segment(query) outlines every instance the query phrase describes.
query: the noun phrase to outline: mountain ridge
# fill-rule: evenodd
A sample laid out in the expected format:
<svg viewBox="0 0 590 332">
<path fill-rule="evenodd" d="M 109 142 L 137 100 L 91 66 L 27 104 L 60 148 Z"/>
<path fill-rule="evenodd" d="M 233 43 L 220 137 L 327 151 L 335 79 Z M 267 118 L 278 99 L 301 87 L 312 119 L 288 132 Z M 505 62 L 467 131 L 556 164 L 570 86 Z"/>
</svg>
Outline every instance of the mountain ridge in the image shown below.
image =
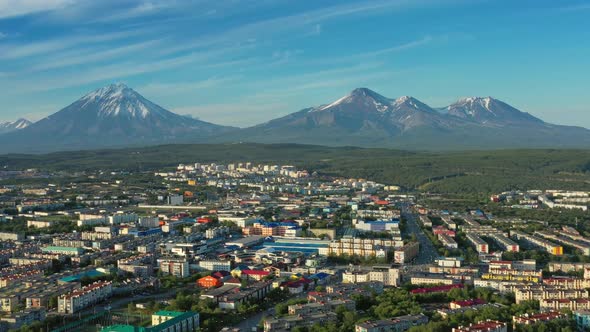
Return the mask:
<svg viewBox="0 0 590 332">
<path fill-rule="evenodd" d="M 309 144 L 335 146 L 379 147 L 412 150 L 442 150 L 525 148 L 590 148 L 590 130 L 579 127 L 554 125 L 519 110 L 500 100 L 489 97 L 464 97 L 444 108 L 434 108 L 411 96 L 389 98 L 367 88 L 357 88 L 332 102 L 308 108 L 247 128 L 236 128 L 218 125 L 174 113 L 147 99 L 126 85 L 117 83 L 94 90 L 57 112 L 25 128 L 0 135 L 0 152 L 41 152 L 181 143 L 229 143 L 233 142 Z"/>
<path fill-rule="evenodd" d="M 332 146 L 348 145 L 366 147 L 385 147 L 403 149 L 424 150 L 494 149 L 516 147 L 524 148 L 561 147 L 590 147 L 590 130 L 580 127 L 553 125 L 519 110 L 500 100 L 489 97 L 464 97 L 444 108 L 433 108 L 411 96 L 388 98 L 367 88 L 358 88 L 332 102 L 315 107 L 310 107 L 225 136 L 224 139 L 217 138 L 216 142 L 221 142 L 229 138 L 238 141 L 265 143 L 284 143 L 317 144 Z"/>
<path fill-rule="evenodd" d="M 222 126 L 175 114 L 148 100 L 124 84 L 116 83 L 94 90 L 62 109 L 17 132 L 6 133 L 0 137 L 0 150 L 13 151 L 22 149 L 35 152 L 112 147 L 198 141 L 204 137 L 234 129 L 230 127 Z"/>
</svg>

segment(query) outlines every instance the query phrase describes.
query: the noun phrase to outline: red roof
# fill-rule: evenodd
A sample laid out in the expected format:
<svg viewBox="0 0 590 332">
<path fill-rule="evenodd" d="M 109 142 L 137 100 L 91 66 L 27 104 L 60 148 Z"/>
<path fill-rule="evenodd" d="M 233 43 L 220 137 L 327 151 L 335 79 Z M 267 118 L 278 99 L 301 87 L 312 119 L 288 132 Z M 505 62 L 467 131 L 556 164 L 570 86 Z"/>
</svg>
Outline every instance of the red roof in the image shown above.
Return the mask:
<svg viewBox="0 0 590 332">
<path fill-rule="evenodd" d="M 241 286 L 241 281 L 239 279 L 235 278 L 232 278 L 230 279 L 226 281 L 225 280 L 225 284 L 240 284 Z"/>
<path fill-rule="evenodd" d="M 443 292 L 448 291 L 452 289 L 459 288 L 463 288 L 463 284 L 454 284 L 452 285 L 446 285 L 423 288 L 421 288 L 415 289 L 410 292 L 413 294 L 430 293 L 435 292 Z"/>
<path fill-rule="evenodd" d="M 451 302 L 451 304 L 457 305 L 461 307 L 465 307 L 479 305 L 484 304 L 487 302 L 481 299 L 469 299 L 471 300 L 467 300 L 455 301 Z"/>
<path fill-rule="evenodd" d="M 269 271 L 257 270 L 242 270 L 241 273 L 243 274 L 250 275 L 267 276 L 271 273 Z"/>
</svg>

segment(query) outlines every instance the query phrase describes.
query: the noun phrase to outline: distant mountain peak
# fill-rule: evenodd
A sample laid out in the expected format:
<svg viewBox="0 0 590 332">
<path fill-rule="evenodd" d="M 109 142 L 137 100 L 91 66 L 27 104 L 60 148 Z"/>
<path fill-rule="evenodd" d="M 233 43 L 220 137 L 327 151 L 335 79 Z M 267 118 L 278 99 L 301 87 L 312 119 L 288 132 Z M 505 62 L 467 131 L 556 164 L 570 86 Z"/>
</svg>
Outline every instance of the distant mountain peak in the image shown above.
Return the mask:
<svg viewBox="0 0 590 332">
<path fill-rule="evenodd" d="M 367 105 L 372 105 L 378 110 L 382 112 L 388 110 L 391 103 L 391 100 L 367 88 L 361 87 L 353 90 L 348 94 L 329 104 L 321 106 L 318 110 L 324 110 L 333 108 L 342 105 L 346 104 Z"/>
<path fill-rule="evenodd" d="M 465 97 L 446 107 L 447 114 L 466 119 L 474 120 L 483 124 L 488 124 L 492 123 L 504 125 L 508 124 L 525 123 L 532 123 L 541 124 L 543 121 L 527 113 L 520 111 L 504 102 L 489 96 L 485 97 Z"/>
<path fill-rule="evenodd" d="M 5 133 L 17 130 L 23 129 L 27 127 L 32 124 L 32 122 L 28 120 L 23 118 L 20 118 L 15 121 L 0 122 L 0 133 Z"/>
<path fill-rule="evenodd" d="M 499 102 L 499 101 L 489 96 L 485 97 L 466 97 L 460 98 L 457 102 L 450 106 L 449 107 L 456 105 L 466 104 L 473 105 L 479 105 L 483 107 L 485 109 L 493 113 L 492 109 L 491 108 L 491 104 L 494 102 Z"/>
<path fill-rule="evenodd" d="M 115 83 L 95 90 L 87 94 L 78 101 L 81 102 L 80 110 L 84 110 L 87 106 L 92 105 L 91 109 L 95 109 L 99 115 L 107 117 L 112 116 L 119 116 L 124 115 L 132 117 L 147 118 L 152 112 L 161 113 L 162 108 L 154 104 L 146 99 L 134 90 L 123 83 Z"/>
<path fill-rule="evenodd" d="M 427 105 L 423 103 L 415 98 L 410 96 L 402 96 L 394 100 L 393 105 L 394 107 L 399 110 L 401 108 L 406 108 L 423 111 L 427 111 L 430 112 L 431 108 Z"/>
</svg>

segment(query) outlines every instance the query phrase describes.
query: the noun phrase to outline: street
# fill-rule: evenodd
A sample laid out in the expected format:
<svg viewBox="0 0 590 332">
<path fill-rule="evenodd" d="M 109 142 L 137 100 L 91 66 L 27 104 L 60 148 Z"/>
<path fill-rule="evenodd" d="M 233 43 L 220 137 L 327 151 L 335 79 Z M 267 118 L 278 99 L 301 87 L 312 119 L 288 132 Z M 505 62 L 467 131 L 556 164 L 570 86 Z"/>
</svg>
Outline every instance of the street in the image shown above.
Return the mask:
<svg viewBox="0 0 590 332">
<path fill-rule="evenodd" d="M 435 259 L 439 256 L 437 251 L 435 247 L 427 236 L 423 232 L 418 223 L 415 215 L 411 213 L 406 205 L 402 205 L 402 215 L 406 220 L 406 232 L 408 235 L 415 234 L 416 238 L 420 245 L 420 250 L 418 255 L 412 262 L 413 265 L 421 265 L 426 264 L 433 263 Z"/>
</svg>

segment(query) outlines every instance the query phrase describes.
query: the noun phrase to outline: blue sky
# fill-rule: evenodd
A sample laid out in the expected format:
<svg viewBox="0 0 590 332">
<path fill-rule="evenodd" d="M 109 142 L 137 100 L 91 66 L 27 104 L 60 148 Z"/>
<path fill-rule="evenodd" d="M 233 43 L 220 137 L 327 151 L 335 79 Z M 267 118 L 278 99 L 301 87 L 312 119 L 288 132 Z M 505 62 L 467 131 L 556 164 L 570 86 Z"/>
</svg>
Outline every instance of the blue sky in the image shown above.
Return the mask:
<svg viewBox="0 0 590 332">
<path fill-rule="evenodd" d="M 59 110 L 91 90 L 113 82 L 124 82 L 151 100 L 175 112 L 222 124 L 242 126 L 252 125 L 308 107 L 328 103 L 358 87 L 368 87 L 388 97 L 411 95 L 434 107 L 444 106 L 463 96 L 492 96 L 550 122 L 590 127 L 590 108 L 588 102 L 590 75 L 590 1 L 570 0 L 386 0 L 364 1 L 325 0 L 320 1 L 282 0 L 100 0 L 0 0 L 0 120 L 13 120 L 21 116 L 36 120 Z"/>
</svg>

